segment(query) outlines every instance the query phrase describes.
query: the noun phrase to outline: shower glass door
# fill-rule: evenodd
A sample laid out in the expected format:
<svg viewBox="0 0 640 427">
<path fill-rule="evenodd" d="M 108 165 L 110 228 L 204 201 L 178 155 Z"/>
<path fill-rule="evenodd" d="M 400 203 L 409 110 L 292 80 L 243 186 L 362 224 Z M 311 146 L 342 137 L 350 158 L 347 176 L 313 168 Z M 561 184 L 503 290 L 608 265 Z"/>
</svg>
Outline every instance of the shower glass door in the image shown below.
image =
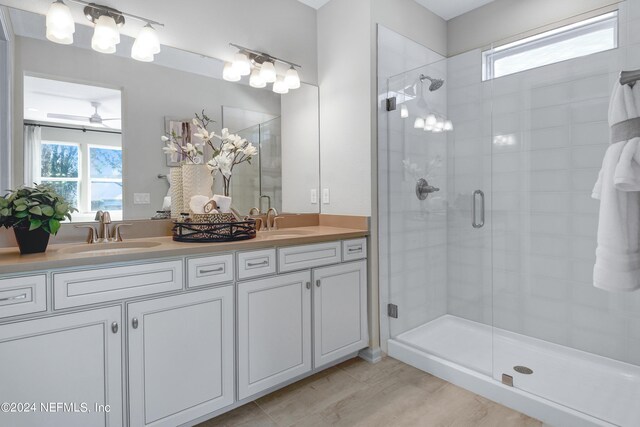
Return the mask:
<svg viewBox="0 0 640 427">
<path fill-rule="evenodd" d="M 509 380 L 516 387 L 574 410 L 616 425 L 640 426 L 640 368 L 640 292 L 624 293 L 607 292 L 594 287 L 592 277 L 595 255 L 599 205 L 591 196 L 609 142 L 608 113 L 610 94 L 621 69 L 640 69 L 637 57 L 628 53 L 638 51 L 640 43 L 629 35 L 630 23 L 628 14 L 635 11 L 634 26 L 640 21 L 637 1 L 632 9 L 627 11 L 628 2 L 618 3 L 618 34 L 602 32 L 597 40 L 602 44 L 608 34 L 619 46 L 606 51 L 522 71 L 491 80 L 493 113 L 491 143 L 493 195 L 492 201 L 494 349 L 493 378 L 498 381 Z M 572 50 L 587 49 L 596 36 L 574 40 Z M 608 9 L 569 19 L 574 22 L 612 12 Z M 536 55 L 554 56 L 555 52 L 537 51 Z"/>
<path fill-rule="evenodd" d="M 491 118 L 482 119 L 484 106 L 476 92 L 481 91 L 479 81 L 467 82 L 468 73 L 447 74 L 447 59 L 391 77 L 387 81 L 387 99 L 395 99 L 395 109 L 386 113 L 385 129 L 380 138 L 381 150 L 380 210 L 381 232 L 381 281 L 388 280 L 389 303 L 397 308 L 397 317 L 389 317 L 389 336 L 397 342 L 488 375 L 492 373 L 491 253 L 490 212 L 481 208 L 490 204 L 490 149 L 482 142 L 490 136 Z M 453 93 L 457 101 L 449 106 L 448 99 Z M 468 102 L 475 96 L 475 103 Z"/>
</svg>

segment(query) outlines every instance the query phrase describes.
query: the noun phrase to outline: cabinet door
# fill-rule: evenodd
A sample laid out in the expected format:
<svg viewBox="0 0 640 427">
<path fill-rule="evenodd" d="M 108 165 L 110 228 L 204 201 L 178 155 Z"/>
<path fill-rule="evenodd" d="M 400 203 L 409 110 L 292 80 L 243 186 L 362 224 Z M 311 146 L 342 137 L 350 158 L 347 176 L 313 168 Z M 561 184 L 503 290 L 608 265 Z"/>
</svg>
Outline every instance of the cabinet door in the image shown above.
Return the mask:
<svg viewBox="0 0 640 427">
<path fill-rule="evenodd" d="M 368 346 L 367 303 L 367 284 L 366 261 L 355 262 L 317 269 L 313 271 L 314 285 L 314 367 L 318 367 L 348 355 Z"/>
<path fill-rule="evenodd" d="M 27 426 L 62 426 L 69 427 L 108 426 L 123 426 L 122 367 L 121 310 L 119 306 L 2 325 L 0 329 L 0 402 L 31 403 L 36 405 L 35 411 L 27 413 L 0 413 L 0 425 L 16 427 Z"/>
<path fill-rule="evenodd" d="M 238 284 L 238 378 L 239 398 L 243 399 L 307 372 L 311 370 L 311 279 L 310 270 L 298 273 L 290 274 Z"/>
<path fill-rule="evenodd" d="M 129 304 L 128 315 L 130 426 L 177 426 L 234 403 L 233 286 L 223 287 Z"/>
</svg>

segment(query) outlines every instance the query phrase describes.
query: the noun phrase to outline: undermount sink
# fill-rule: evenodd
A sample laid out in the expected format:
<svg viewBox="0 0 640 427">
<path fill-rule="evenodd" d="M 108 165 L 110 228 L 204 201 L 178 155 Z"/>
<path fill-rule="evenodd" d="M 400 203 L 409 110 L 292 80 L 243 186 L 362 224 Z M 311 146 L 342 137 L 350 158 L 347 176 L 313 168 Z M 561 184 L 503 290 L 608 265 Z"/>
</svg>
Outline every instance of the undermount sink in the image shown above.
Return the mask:
<svg viewBox="0 0 640 427">
<path fill-rule="evenodd" d="M 267 236 L 290 237 L 294 237 L 308 235 L 312 234 L 315 232 L 308 230 L 283 229 L 281 230 L 277 230 L 267 231 L 261 232 L 262 235 Z"/>
<path fill-rule="evenodd" d="M 138 242 L 120 242 L 102 243 L 75 245 L 60 249 L 60 253 L 66 253 L 70 254 L 75 253 L 80 254 L 85 253 L 121 252 L 156 247 L 160 245 L 160 242 L 143 241 Z"/>
</svg>

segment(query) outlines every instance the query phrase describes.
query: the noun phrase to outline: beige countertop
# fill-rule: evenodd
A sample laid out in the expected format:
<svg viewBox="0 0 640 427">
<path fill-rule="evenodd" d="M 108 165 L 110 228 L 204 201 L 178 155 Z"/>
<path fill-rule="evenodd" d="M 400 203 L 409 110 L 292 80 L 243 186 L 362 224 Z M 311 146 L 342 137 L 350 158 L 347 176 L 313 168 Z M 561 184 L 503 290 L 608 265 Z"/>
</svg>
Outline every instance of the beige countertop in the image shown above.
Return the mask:
<svg viewBox="0 0 640 427">
<path fill-rule="evenodd" d="M 17 248 L 0 248 L 0 274 L 11 274 L 68 267 L 85 266 L 159 258 L 176 257 L 191 255 L 202 255 L 239 250 L 250 250 L 281 246 L 290 246 L 354 238 L 368 236 L 368 231 L 360 229 L 325 226 L 317 226 L 299 227 L 279 230 L 279 234 L 289 231 L 293 233 L 305 233 L 297 235 L 288 234 L 274 235 L 267 232 L 259 232 L 256 238 L 244 241 L 211 243 L 190 243 L 176 242 L 169 236 L 138 239 L 127 239 L 124 243 L 152 242 L 154 246 L 150 247 L 103 250 L 92 252 L 76 253 L 72 251 L 79 246 L 90 246 L 100 249 L 100 244 L 89 245 L 85 243 L 61 244 L 50 245 L 45 253 L 25 255 L 20 255 Z"/>
</svg>

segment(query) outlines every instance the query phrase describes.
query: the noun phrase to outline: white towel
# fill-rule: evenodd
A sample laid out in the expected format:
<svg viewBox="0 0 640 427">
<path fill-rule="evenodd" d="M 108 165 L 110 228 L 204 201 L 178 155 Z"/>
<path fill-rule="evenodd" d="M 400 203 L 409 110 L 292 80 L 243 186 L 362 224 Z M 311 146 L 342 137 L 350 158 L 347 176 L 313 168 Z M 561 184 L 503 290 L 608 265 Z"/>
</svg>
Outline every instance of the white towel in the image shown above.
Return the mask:
<svg viewBox="0 0 640 427">
<path fill-rule="evenodd" d="M 593 277 L 594 286 L 602 289 L 614 291 L 632 291 L 640 289 L 640 124 L 638 120 L 631 120 L 640 117 L 640 83 L 633 86 L 616 84 L 611 97 L 609 109 L 609 124 L 612 130 L 612 139 L 604 157 L 603 164 L 591 197 L 601 200 L 597 238 L 596 260 Z"/>
</svg>

